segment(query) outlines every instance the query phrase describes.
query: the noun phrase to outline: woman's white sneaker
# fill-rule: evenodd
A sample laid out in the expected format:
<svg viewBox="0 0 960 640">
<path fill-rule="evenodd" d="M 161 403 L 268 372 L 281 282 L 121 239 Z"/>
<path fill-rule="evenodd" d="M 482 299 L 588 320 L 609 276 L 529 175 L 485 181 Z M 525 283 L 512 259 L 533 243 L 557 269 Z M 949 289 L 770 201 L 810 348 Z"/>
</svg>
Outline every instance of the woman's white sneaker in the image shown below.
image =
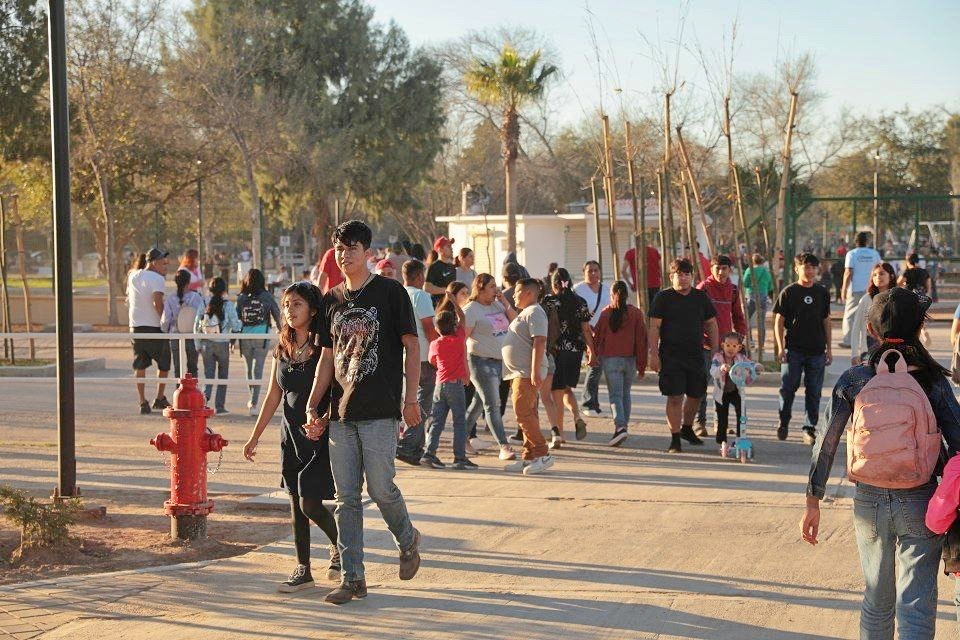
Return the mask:
<svg viewBox="0 0 960 640">
<path fill-rule="evenodd" d="M 554 460 L 551 456 L 547 455 L 535 459 L 522 469 L 522 473 L 525 475 L 529 475 L 541 473 L 553 466 Z"/>
<path fill-rule="evenodd" d="M 505 445 L 500 447 L 499 460 L 505 461 L 514 460 L 516 459 L 516 454 L 511 450 L 509 446 Z"/>
</svg>

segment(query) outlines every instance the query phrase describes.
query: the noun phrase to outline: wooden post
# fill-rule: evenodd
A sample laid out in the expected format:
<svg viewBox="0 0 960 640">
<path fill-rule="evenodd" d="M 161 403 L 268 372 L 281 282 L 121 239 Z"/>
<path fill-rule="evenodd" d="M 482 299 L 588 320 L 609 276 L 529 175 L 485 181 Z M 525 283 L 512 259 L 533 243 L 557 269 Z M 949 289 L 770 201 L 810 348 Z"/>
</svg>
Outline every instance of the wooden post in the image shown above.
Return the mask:
<svg viewBox="0 0 960 640">
<path fill-rule="evenodd" d="M 695 282 L 694 286 L 702 280 L 703 276 L 696 249 L 692 210 L 690 203 L 690 198 L 688 186 L 686 180 L 681 180 L 681 186 L 682 196 L 685 214 L 685 227 L 688 245 L 691 251 L 691 262 L 693 266 Z"/>
<path fill-rule="evenodd" d="M 32 332 L 32 319 L 30 291 L 26 275 L 26 257 L 23 239 L 22 220 L 19 215 L 17 193 L 9 196 L 11 222 L 14 227 L 18 259 L 18 267 L 23 289 L 25 312 L 25 319 L 28 333 Z M 35 339 L 29 338 L 29 345 L 30 360 L 36 360 Z"/>
<path fill-rule="evenodd" d="M 635 283 L 637 296 L 638 307 L 645 316 L 647 312 L 647 271 L 646 248 L 645 219 L 645 211 L 639 211 L 637 194 L 638 188 L 634 166 L 634 149 L 632 143 L 632 131 L 630 122 L 625 122 L 625 137 L 628 177 L 631 193 L 631 199 L 634 229 L 634 242 L 636 273 Z M 639 189 L 642 199 L 643 191 L 642 182 Z"/>
<path fill-rule="evenodd" d="M 0 196 L 0 284 L 2 284 L 2 315 L 3 332 L 7 333 L 12 331 L 12 325 L 10 315 L 10 309 L 9 288 L 7 276 L 6 247 L 5 239 L 7 202 L 6 197 Z M 15 364 L 15 347 L 12 339 L 4 338 L 3 342 L 4 348 L 4 358 Z"/>
<path fill-rule="evenodd" d="M 771 274 L 773 269 L 772 264 L 773 256 L 771 243 L 765 217 L 765 199 L 763 195 L 762 180 L 759 166 L 754 166 L 755 179 L 758 187 L 758 195 L 760 206 L 760 214 L 758 222 L 763 237 L 764 245 L 764 253 L 767 257 L 768 261 L 771 266 Z"/>
<path fill-rule="evenodd" d="M 790 181 L 791 165 L 791 148 L 794 125 L 798 104 L 798 96 L 797 92 L 791 92 L 791 97 L 785 133 L 784 145 L 782 155 L 782 169 L 775 219 L 775 244 L 774 251 L 778 259 L 780 251 L 784 250 L 785 232 L 785 218 L 787 193 Z M 785 283 L 787 266 L 785 262 L 782 270 L 777 268 L 780 275 L 779 280 Z M 772 262 L 770 268 L 775 268 Z"/>
<path fill-rule="evenodd" d="M 676 239 L 674 235 L 675 230 L 671 196 L 670 166 L 671 158 L 671 109 L 670 104 L 672 92 L 666 92 L 664 96 L 664 120 L 663 124 L 664 150 L 662 169 L 662 196 L 667 218 L 669 233 L 669 256 L 666 261 L 670 263 L 676 256 Z"/>
<path fill-rule="evenodd" d="M 596 178 L 594 175 L 591 179 L 591 193 L 594 212 L 594 217 L 596 238 L 597 260 L 601 266 L 601 275 L 602 273 L 602 261 L 601 230 L 599 207 L 596 185 Z"/>
<path fill-rule="evenodd" d="M 661 264 L 661 273 L 663 277 L 666 277 L 669 262 L 667 253 L 668 235 L 668 229 L 666 225 L 663 194 L 663 174 L 662 169 L 658 169 L 656 174 L 657 182 L 657 189 L 658 211 L 660 230 Z"/>
<path fill-rule="evenodd" d="M 608 213 L 608 218 L 610 238 L 610 248 L 613 259 L 614 280 L 621 279 L 620 268 L 620 259 L 617 236 L 616 195 L 615 191 L 612 143 L 609 126 L 609 119 L 607 115 L 601 115 L 604 143 L 605 174 L 604 179 Z"/>
<path fill-rule="evenodd" d="M 699 189 L 682 135 L 681 127 L 677 127 L 678 141 L 681 157 L 689 182 L 689 186 L 697 206 L 699 223 L 707 243 L 707 248 L 708 254 L 711 258 L 717 255 L 714 244 L 706 225 L 703 205 Z M 691 250 L 697 246 L 695 242 Z"/>
</svg>

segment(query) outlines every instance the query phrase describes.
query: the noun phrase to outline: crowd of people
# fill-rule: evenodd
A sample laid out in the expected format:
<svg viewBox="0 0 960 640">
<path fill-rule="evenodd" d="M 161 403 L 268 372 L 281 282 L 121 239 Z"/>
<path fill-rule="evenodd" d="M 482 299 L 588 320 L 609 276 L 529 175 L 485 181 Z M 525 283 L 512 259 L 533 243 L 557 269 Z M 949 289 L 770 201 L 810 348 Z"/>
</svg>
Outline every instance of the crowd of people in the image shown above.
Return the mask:
<svg viewBox="0 0 960 640">
<path fill-rule="evenodd" d="M 395 482 L 395 459 L 411 465 L 467 471 L 479 468 L 473 458 L 490 448 L 505 469 L 529 476 L 550 470 L 557 450 L 566 446 L 565 413 L 570 411 L 576 441 L 586 438 L 586 416 L 603 416 L 598 382 L 605 378 L 613 423 L 609 446 L 622 446 L 630 435 L 632 384 L 649 370 L 657 373 L 670 437 L 666 452 L 680 454 L 684 445 L 700 446 L 706 433 L 707 393 L 713 398 L 715 440 L 722 450 L 738 431 L 743 399 L 730 374 L 736 364 L 750 362 L 745 346 L 749 317 L 760 326 L 772 299 L 773 337 L 780 366 L 778 439 L 788 439 L 794 398 L 802 380 L 805 386 L 802 441 L 813 448 L 802 537 L 812 545 L 818 543 L 821 501 L 842 433 L 848 433 L 848 475 L 856 484 L 854 527 L 866 584 L 861 617 L 862 638 L 891 638 L 896 623 L 902 637 L 932 638 L 936 615 L 936 581 L 941 549 L 959 499 L 960 465 L 941 461 L 960 448 L 960 410 L 943 368 L 926 351 L 924 325 L 931 299 L 930 276 L 910 254 L 900 274 L 858 235 L 855 248 L 845 253 L 840 300 L 845 304 L 839 348 L 850 349 L 850 369 L 839 378 L 821 417 L 823 375 L 833 359 L 829 288 L 822 285 L 824 270 L 817 256 L 802 252 L 793 263 L 796 281 L 778 288 L 762 255 L 718 255 L 696 268 L 689 257 L 673 259 L 663 275 L 657 250 L 647 247 L 648 317 L 633 303 L 638 281 L 634 251 L 624 257 L 623 279 L 605 283 L 599 262 L 587 260 L 578 283 L 564 266 L 551 264 L 546 278 L 537 279 L 510 253 L 499 276 L 475 271 L 472 251 L 441 235 L 434 241 L 431 260 L 417 246 L 392 245 L 383 257 L 370 252 L 372 233 L 361 221 L 348 221 L 334 231 L 332 246 L 308 278 L 285 288 L 278 305 L 255 268 L 247 274 L 234 304 L 221 277 L 204 284 L 195 272 L 195 253 L 184 254 L 175 277 L 176 295 L 164 294 L 168 254 L 156 248 L 142 255 L 127 279 L 132 333 L 194 332 L 199 336 L 186 353 L 185 371 L 195 372 L 202 356 L 206 378 L 227 377 L 229 333 L 267 333 L 272 322 L 279 333 L 266 394 L 258 404 L 259 386 L 251 386 L 248 406 L 257 419 L 243 455 L 252 461 L 264 430 L 278 409 L 282 411 L 281 479 L 289 493 L 298 566 L 279 589 L 289 593 L 312 585 L 309 522 L 319 525 L 331 543 L 326 577 L 341 582 L 325 599 L 339 605 L 366 596 L 361 491 L 364 480 L 399 548 L 399 578 L 412 579 L 420 566 L 420 537 Z M 155 361 L 163 379 L 169 370 L 171 343 L 133 338 L 137 376 Z M 268 341 L 241 341 L 250 379 L 261 375 Z M 206 397 L 223 413 L 225 387 L 206 386 Z M 452 458 L 445 463 L 440 440 L 451 417 Z M 519 431 L 508 434 L 503 420 L 509 402 Z M 477 428 L 482 416 L 493 442 L 486 443 Z M 167 406 L 161 385 L 152 408 Z M 950 336 L 960 337 L 960 306 Z M 739 267 L 743 296 L 730 276 Z M 151 411 L 140 385 L 141 412 Z M 322 501 L 337 500 L 332 518 Z M 576 397 L 585 365 L 584 395 Z M 951 373 L 960 382 L 960 357 Z M 939 489 L 934 473 L 946 473 Z M 550 428 L 541 424 L 540 404 Z M 710 273 L 695 283 L 694 272 Z"/>
</svg>

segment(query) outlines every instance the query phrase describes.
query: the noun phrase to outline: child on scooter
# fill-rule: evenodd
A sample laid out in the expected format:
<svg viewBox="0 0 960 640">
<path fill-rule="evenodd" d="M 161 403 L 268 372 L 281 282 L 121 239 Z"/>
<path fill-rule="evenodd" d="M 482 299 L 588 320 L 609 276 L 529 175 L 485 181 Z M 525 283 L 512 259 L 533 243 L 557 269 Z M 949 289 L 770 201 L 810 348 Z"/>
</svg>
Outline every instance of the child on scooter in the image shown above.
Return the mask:
<svg viewBox="0 0 960 640">
<path fill-rule="evenodd" d="M 744 337 L 736 332 L 730 332 L 721 337 L 721 350 L 715 354 L 711 363 L 710 374 L 714 381 L 713 397 L 715 402 L 716 418 L 716 444 L 727 443 L 729 410 L 732 404 L 735 411 L 737 421 L 735 434 L 740 437 L 740 420 L 742 408 L 742 400 L 738 388 L 728 376 L 731 367 L 738 362 L 750 362 L 746 355 L 742 353 Z M 756 365 L 757 374 L 762 372 L 762 366 Z M 753 381 L 751 376 L 748 382 Z"/>
</svg>

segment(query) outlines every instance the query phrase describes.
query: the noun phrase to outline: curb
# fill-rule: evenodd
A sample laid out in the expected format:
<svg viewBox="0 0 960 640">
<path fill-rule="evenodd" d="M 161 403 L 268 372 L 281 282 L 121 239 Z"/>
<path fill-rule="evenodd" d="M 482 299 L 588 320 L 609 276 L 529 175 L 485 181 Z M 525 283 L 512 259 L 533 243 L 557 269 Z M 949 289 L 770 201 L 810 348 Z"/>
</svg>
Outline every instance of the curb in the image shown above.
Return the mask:
<svg viewBox="0 0 960 640">
<path fill-rule="evenodd" d="M 167 572 L 202 568 L 224 558 L 213 559 L 169 565 L 165 565 L 90 574 L 86 574 L 45 579 L 34 581 L 4 585 L 0 585 L 0 593 L 11 593 L 23 589 L 27 589 L 45 586 L 62 586 L 80 583 L 90 580 L 105 578 L 112 578 L 130 575 L 163 573 Z"/>
</svg>

